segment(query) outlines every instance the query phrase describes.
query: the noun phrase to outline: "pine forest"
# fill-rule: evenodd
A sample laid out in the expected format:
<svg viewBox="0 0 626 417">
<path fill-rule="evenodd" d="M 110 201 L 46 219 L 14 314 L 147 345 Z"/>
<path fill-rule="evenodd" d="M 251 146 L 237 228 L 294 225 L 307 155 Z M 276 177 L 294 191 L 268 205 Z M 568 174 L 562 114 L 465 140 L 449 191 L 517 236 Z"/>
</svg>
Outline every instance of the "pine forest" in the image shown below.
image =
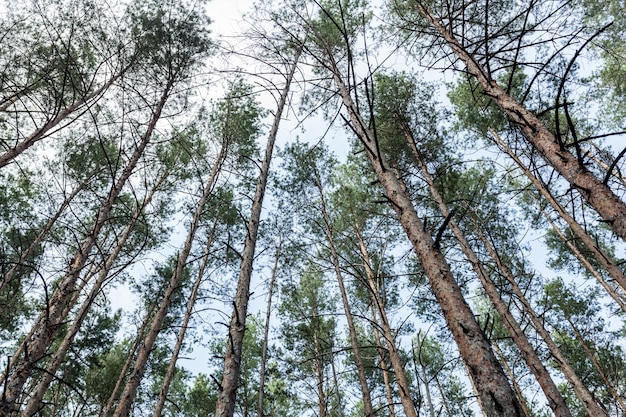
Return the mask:
<svg viewBox="0 0 626 417">
<path fill-rule="evenodd" d="M 239 2 L 219 0 L 2 0 L 0 10 L 0 417 L 162 417 L 626 417 L 626 2 L 618 0 L 249 0 L 234 20 L 221 12 Z"/>
</svg>

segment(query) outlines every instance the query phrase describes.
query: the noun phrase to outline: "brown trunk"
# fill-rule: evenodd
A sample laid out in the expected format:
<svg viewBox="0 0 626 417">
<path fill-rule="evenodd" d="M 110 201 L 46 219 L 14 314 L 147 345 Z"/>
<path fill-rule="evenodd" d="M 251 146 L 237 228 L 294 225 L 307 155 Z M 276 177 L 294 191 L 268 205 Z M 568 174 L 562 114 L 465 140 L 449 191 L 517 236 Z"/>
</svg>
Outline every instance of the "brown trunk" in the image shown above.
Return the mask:
<svg viewBox="0 0 626 417">
<path fill-rule="evenodd" d="M 326 397 L 324 389 L 324 373 L 323 358 L 319 341 L 316 331 L 314 329 L 314 346 L 315 356 L 313 359 L 315 363 L 316 368 L 317 384 L 317 389 L 319 412 L 319 417 L 326 417 L 327 411 L 327 404 Z"/>
<path fill-rule="evenodd" d="M 265 191 L 274 145 L 283 111 L 287 101 L 287 97 L 296 68 L 300 52 L 299 52 L 286 78 L 286 82 L 281 94 L 274 120 L 267 142 L 265 156 L 257 182 L 249 220 L 240 269 L 234 305 L 234 309 L 229 326 L 229 335 L 225 355 L 221 388 L 218 394 L 215 417 L 232 417 L 234 413 L 236 392 L 240 371 L 243 342 L 249 297 L 249 293 L 257 236 Z"/>
<path fill-rule="evenodd" d="M 370 392 L 367 382 L 365 370 L 362 360 L 354 322 L 344 284 L 339 261 L 339 257 L 336 250 L 329 217 L 327 211 L 322 186 L 317 172 L 315 172 L 316 180 L 315 180 L 319 193 L 322 213 L 326 235 L 331 253 L 331 257 L 340 292 L 349 331 L 352 351 L 354 356 L 354 362 L 357 369 L 357 373 L 362 395 L 365 417 L 374 417 L 373 409 Z"/>
<path fill-rule="evenodd" d="M 507 304 L 501 297 L 498 289 L 485 269 L 482 263 L 465 237 L 464 233 L 452 217 L 449 209 L 433 180 L 411 134 L 407 129 L 407 141 L 412 150 L 432 196 L 444 218 L 449 219 L 448 224 L 460 246 L 462 251 L 478 277 L 486 294 L 489 298 L 512 339 L 519 349 L 524 360 L 535 377 L 546 397 L 549 405 L 556 417 L 572 417 L 571 413 L 552 378 L 515 318 L 510 311 Z"/>
<path fill-rule="evenodd" d="M 28 354 L 15 368 L 13 374 L 9 376 L 6 385 L 6 395 L 3 399 L 0 409 L 0 417 L 7 415 L 12 411 L 15 400 L 19 397 L 23 386 L 37 363 L 44 355 L 46 349 L 62 323 L 69 308 L 68 302 L 74 294 L 77 280 L 95 244 L 99 233 L 107 220 L 116 200 L 136 166 L 151 138 L 152 134 L 173 86 L 173 81 L 169 81 L 153 113 L 147 129 L 138 145 L 123 171 L 99 209 L 96 219 L 86 238 L 82 242 L 79 250 L 72 260 L 67 272 L 55 290 L 46 308 L 44 317 L 34 325 L 29 339 L 27 342 Z"/>
<path fill-rule="evenodd" d="M 404 371 L 404 366 L 401 358 L 395 343 L 395 338 L 388 319 L 382 298 L 379 291 L 369 257 L 368 252 L 358 226 L 355 223 L 355 233 L 359 243 L 359 247 L 364 263 L 369 290 L 372 297 L 373 302 L 380 317 L 380 325 L 382 329 L 392 367 L 398 386 L 398 391 L 405 413 L 407 417 L 418 417 L 413 400 L 410 395 L 411 390 Z"/>
<path fill-rule="evenodd" d="M 385 392 L 387 401 L 387 405 L 389 412 L 389 417 L 396 417 L 395 410 L 393 394 L 389 378 L 388 366 L 387 366 L 384 354 L 385 348 L 381 344 L 381 338 L 378 329 L 377 317 L 374 308 L 374 302 L 371 306 L 372 312 L 372 320 L 374 324 L 374 333 L 376 340 L 377 351 L 379 356 L 379 360 L 380 366 L 383 376 L 383 380 L 385 387 Z"/>
<path fill-rule="evenodd" d="M 124 417 L 128 416 L 135 398 L 137 389 L 143 377 L 148 360 L 156 339 L 159 334 L 175 293 L 179 289 L 188 258 L 191 250 L 204 208 L 212 194 L 227 153 L 229 145 L 228 140 L 224 139 L 219 153 L 213 165 L 202 195 L 196 206 L 184 245 L 178 257 L 176 266 L 148 331 L 140 348 L 132 370 L 113 415 L 115 417 Z"/>
<path fill-rule="evenodd" d="M 485 92 L 503 112 L 507 115 L 509 119 L 519 127 L 528 141 L 537 149 L 547 162 L 573 187 L 577 189 L 588 204 L 595 209 L 602 218 L 615 232 L 621 238 L 626 242 L 626 204 L 606 185 L 578 161 L 577 157 L 564 147 L 560 145 L 554 136 L 538 118 L 513 98 L 492 79 L 479 64 L 444 26 L 438 19 L 431 15 L 421 3 L 417 2 L 417 7 L 420 13 L 428 20 L 457 56 L 466 66 L 468 71 L 477 79 Z"/>
<path fill-rule="evenodd" d="M 206 244 L 204 256 L 191 292 L 182 324 L 178 334 L 176 343 L 174 347 L 158 398 L 157 403 L 154 408 L 153 417 L 161 417 L 169 389 L 172 381 L 175 374 L 177 361 L 181 350 L 189 323 L 193 314 L 196 300 L 204 276 L 210 253 L 210 249 L 213 243 L 217 224 L 217 219 L 215 220 Z"/>
<path fill-rule="evenodd" d="M 513 292 L 522 304 L 535 330 L 544 341 L 550 352 L 556 361 L 563 374 L 570 384 L 574 392 L 581 402 L 587 413 L 592 417 L 606 417 L 606 413 L 597 405 L 593 396 L 568 362 L 544 326 L 542 320 L 538 317 L 508 268 L 502 261 L 494 247 L 482 232 L 480 227 L 477 225 L 476 230 L 477 235 L 483 243 L 490 255 L 494 260 L 500 271 L 510 284 Z"/>
<path fill-rule="evenodd" d="M 581 240 L 593 254 L 607 272 L 624 291 L 626 291 L 626 277 L 624 273 L 599 246 L 593 237 L 590 236 L 585 230 L 565 209 L 552 195 L 543 182 L 530 171 L 521 160 L 506 144 L 494 130 L 489 130 L 499 147 L 513 159 L 524 174 L 572 230 Z"/>
<path fill-rule="evenodd" d="M 136 210 L 130 222 L 124 230 L 116 246 L 113 251 L 106 260 L 102 268 L 98 273 L 98 277 L 94 283 L 87 298 L 83 303 L 73 322 L 48 366 L 45 373 L 41 377 L 35 392 L 28 402 L 21 415 L 23 417 L 29 417 L 35 415 L 41 407 L 41 402 L 50 384 L 62 363 L 73 341 L 90 309 L 93 302 L 100 292 L 108 277 L 109 273 L 132 231 L 134 230 L 134 226 L 141 216 L 145 208 L 151 201 L 158 188 L 163 183 L 169 174 L 164 174 L 159 179 L 148 195 Z"/>
<path fill-rule="evenodd" d="M 596 270 L 594 266 L 589 261 L 569 239 L 565 235 L 550 217 L 548 213 L 543 209 L 540 210 L 554 230 L 575 256 L 587 270 L 587 271 L 593 275 L 600 284 L 617 303 L 624 312 L 626 312 L 626 302 L 623 295 L 619 293 L 617 289 L 611 286 L 604 278 L 600 272 Z"/>
<path fill-rule="evenodd" d="M 512 370 L 508 364 L 498 345 L 497 341 L 492 341 L 494 350 L 498 356 L 513 386 L 515 392 L 518 398 L 523 411 L 525 417 L 532 417 L 532 413 L 529 410 L 521 388 L 518 383 Z"/>
<path fill-rule="evenodd" d="M 264 335 L 260 368 L 259 374 L 260 374 L 258 401 L 257 411 L 258 417 L 264 417 L 264 393 L 266 373 L 267 356 L 269 341 L 269 328 L 271 316 L 271 311 L 273 291 L 281 253 L 282 243 L 282 234 L 279 243 L 276 252 L 270 280 L 265 322 L 264 331 Z"/>
<path fill-rule="evenodd" d="M 447 324 L 457 344 L 460 353 L 477 388 L 480 402 L 488 416 L 521 416 L 521 410 L 513 391 L 485 336 L 477 322 L 450 270 L 448 264 L 419 217 L 400 180 L 389 166 L 380 151 L 374 135 L 368 128 L 350 94 L 350 89 L 345 85 L 338 69 L 334 64 L 332 53 L 328 53 L 325 58 L 330 61 L 326 64 L 333 74 L 334 80 L 351 121 L 351 126 L 364 146 L 376 175 L 400 221 L 428 279 L 433 293 L 438 301 Z"/>
<path fill-rule="evenodd" d="M 586 342 L 578 329 L 568 316 L 567 320 L 575 334 L 577 339 L 585 351 L 587 355 L 593 364 L 596 370 L 616 401 L 617 401 L 623 413 L 626 413 L 626 405 L 621 397 L 615 388 L 606 375 L 600 364 L 595 357 L 595 356 L 591 349 Z"/>
<path fill-rule="evenodd" d="M 138 330 L 137 334 L 118 377 L 116 383 L 104 408 L 100 411 L 99 416 L 102 417 L 108 417 L 114 403 L 118 399 L 118 394 L 132 363 L 138 348 L 143 338 L 153 315 L 157 307 L 156 300 L 151 305 L 145 316 L 141 326 Z"/>
</svg>

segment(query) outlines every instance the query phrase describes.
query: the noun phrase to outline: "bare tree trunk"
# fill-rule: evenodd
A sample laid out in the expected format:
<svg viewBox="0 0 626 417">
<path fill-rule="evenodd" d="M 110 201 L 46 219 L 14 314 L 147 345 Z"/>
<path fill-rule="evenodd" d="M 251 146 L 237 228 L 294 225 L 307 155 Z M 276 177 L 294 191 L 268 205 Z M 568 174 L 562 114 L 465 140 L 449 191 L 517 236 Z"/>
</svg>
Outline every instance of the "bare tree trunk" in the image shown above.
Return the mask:
<svg viewBox="0 0 626 417">
<path fill-rule="evenodd" d="M 325 394 L 324 385 L 325 380 L 324 375 L 323 358 L 318 336 L 314 328 L 314 346 L 315 356 L 313 359 L 315 363 L 316 368 L 317 384 L 317 389 L 319 412 L 319 417 L 326 417 L 328 408 Z"/>
<path fill-rule="evenodd" d="M 509 283 L 515 295 L 523 305 L 525 313 L 527 314 L 535 330 L 544 341 L 550 352 L 556 361 L 559 367 L 588 414 L 593 417 L 606 417 L 607 414 L 599 407 L 593 396 L 568 362 L 544 326 L 542 320 L 538 317 L 521 289 L 515 280 L 513 275 L 507 266 L 503 263 L 496 250 L 481 230 L 476 224 L 476 233 L 495 262 L 502 274 Z"/>
<path fill-rule="evenodd" d="M 364 367 L 360 352 L 359 343 L 354 322 L 345 288 L 338 255 L 336 250 L 329 216 L 327 210 L 322 187 L 316 167 L 315 182 L 320 196 L 321 208 L 327 240 L 330 248 L 332 262 L 341 296 L 350 336 L 351 346 L 353 352 L 355 365 L 357 369 L 357 373 L 363 401 L 365 417 L 374 417 L 374 413 L 371 398 Z"/>
<path fill-rule="evenodd" d="M 623 311 L 626 312 L 626 301 L 623 294 L 619 293 L 619 291 L 608 283 L 601 274 L 569 239 L 565 235 L 562 230 L 558 227 L 545 210 L 541 208 L 542 213 L 557 234 L 563 241 L 579 261 L 586 268 L 589 273 L 594 276 L 599 283 L 616 302 Z"/>
<path fill-rule="evenodd" d="M 554 136 L 539 119 L 518 102 L 499 86 L 446 28 L 439 20 L 435 17 L 420 3 L 416 1 L 416 6 L 421 14 L 427 19 L 457 56 L 466 66 L 468 71 L 475 77 L 486 93 L 500 108 L 508 117 L 514 123 L 520 128 L 526 138 L 540 153 L 549 164 L 578 191 L 588 204 L 594 208 L 597 212 L 619 237 L 626 241 L 626 204 L 606 185 L 592 173 L 567 149 L 559 144 Z"/>
<path fill-rule="evenodd" d="M 510 311 L 507 304 L 500 295 L 498 289 L 485 269 L 482 263 L 465 237 L 464 233 L 453 218 L 448 207 L 436 186 L 418 149 L 410 131 L 405 127 L 407 141 L 413 152 L 417 163 L 428 186 L 432 196 L 444 218 L 449 220 L 448 224 L 460 246 L 462 251 L 478 277 L 486 294 L 492 303 L 513 341 L 517 345 L 524 360 L 535 377 L 547 398 L 549 406 L 557 417 L 571 417 L 572 415 L 554 381 L 515 318 Z"/>
<path fill-rule="evenodd" d="M 426 372 L 425 365 L 424 365 L 421 352 L 422 352 L 422 344 L 424 339 L 420 340 L 420 332 L 417 337 L 420 343 L 418 358 L 416 360 L 414 340 L 412 340 L 412 353 L 416 374 L 416 378 L 423 381 L 424 386 L 426 395 L 426 400 L 429 413 L 430 417 L 435 417 L 435 413 L 433 404 L 430 392 L 429 382 Z M 418 361 L 420 365 L 421 371 L 420 373 L 417 365 Z M 444 397 L 443 392 L 441 392 L 442 396 L 442 400 Z M 449 411 L 447 415 L 450 415 Z"/>
<path fill-rule="evenodd" d="M 567 317 L 567 320 L 575 334 L 576 338 L 579 342 L 585 351 L 587 355 L 593 364 L 596 370 L 616 401 L 617 401 L 623 413 L 626 413 L 626 405 L 624 401 L 608 378 L 597 359 L 578 329 L 575 325 L 571 320 L 571 318 Z"/>
<path fill-rule="evenodd" d="M 476 385 L 481 405 L 489 416 L 521 416 L 521 409 L 514 393 L 483 332 L 476 320 L 450 270 L 449 266 L 438 247 L 420 219 L 400 180 L 389 166 L 380 151 L 375 136 L 361 116 L 350 94 L 350 90 L 344 83 L 334 62 L 332 53 L 328 51 L 325 57 L 329 62 L 325 63 L 331 72 L 350 119 L 352 128 L 364 146 L 377 177 L 410 241 L 429 280 L 431 288 L 441 308 L 448 327 L 451 331 L 471 377 Z"/>
<path fill-rule="evenodd" d="M 540 179 L 533 174 L 530 170 L 500 137 L 496 132 L 490 129 L 490 132 L 501 149 L 514 160 L 520 169 L 542 195 L 571 229 L 592 252 L 598 261 L 607 272 L 624 291 L 626 291 L 626 276 L 624 273 L 599 246 L 593 237 L 590 236 L 584 229 L 565 209 L 552 195 Z"/>
<path fill-rule="evenodd" d="M 232 417 L 234 413 L 236 392 L 240 371 L 243 343 L 249 296 L 249 291 L 258 230 L 267 180 L 275 141 L 284 108 L 286 104 L 291 82 L 294 76 L 300 53 L 299 51 L 286 78 L 286 82 L 281 94 L 271 130 L 269 134 L 264 158 L 260 173 L 257 180 L 255 193 L 251 209 L 251 214 L 247 227 L 247 231 L 239 274 L 236 294 L 234 302 L 234 309 L 229 326 L 229 333 L 224 361 L 223 375 L 218 396 L 215 417 Z"/>
<path fill-rule="evenodd" d="M 388 319 L 382 298 L 379 291 L 369 257 L 368 252 L 358 226 L 355 224 L 355 233 L 359 243 L 359 247 L 364 263 L 364 267 L 366 272 L 367 282 L 372 299 L 380 317 L 380 323 L 386 343 L 389 356 L 398 386 L 398 391 L 405 413 L 407 417 L 418 417 L 415 405 L 410 395 L 410 386 L 406 377 L 403 364 L 395 342 L 395 338 Z"/>
<path fill-rule="evenodd" d="M 509 377 L 524 413 L 525 417 L 532 417 L 532 414 L 528 408 L 527 404 L 524 397 L 522 390 L 518 383 L 512 370 L 508 364 L 498 345 L 497 341 L 493 340 L 492 342 L 494 350 L 500 359 L 500 361 Z"/>
<path fill-rule="evenodd" d="M 91 307 L 91 306 L 107 280 L 111 269 L 129 237 L 134 229 L 135 224 L 140 218 L 146 206 L 150 204 L 155 193 L 168 176 L 168 173 L 164 173 L 158 180 L 144 200 L 137 208 L 133 216 L 120 237 L 116 246 L 113 251 L 106 260 L 104 265 L 99 272 L 98 277 L 94 283 L 87 298 L 83 303 L 73 322 L 48 366 L 45 373 L 41 376 L 34 395 L 31 397 L 21 415 L 23 417 L 30 417 L 36 414 L 39 410 L 41 406 L 41 402 L 51 382 L 64 360 L 66 355 Z"/>
<path fill-rule="evenodd" d="M 387 401 L 387 405 L 389 412 L 389 417 L 396 417 L 395 410 L 393 394 L 389 377 L 388 367 L 385 360 L 384 354 L 385 348 L 381 344 L 381 338 L 380 334 L 378 330 L 377 315 L 376 315 L 374 303 L 371 304 L 372 319 L 374 326 L 374 333 L 376 340 L 376 344 L 377 350 L 379 357 L 379 361 L 381 369 L 383 376 L 383 382 L 385 386 L 385 392 Z"/>
<path fill-rule="evenodd" d="M 178 257 L 176 266 L 148 331 L 140 348 L 132 370 L 113 415 L 115 417 L 127 417 L 130 413 L 131 408 L 135 398 L 137 389 L 143 377 L 146 365 L 171 304 L 175 292 L 179 289 L 188 258 L 191 251 L 202 213 L 207 202 L 212 194 L 230 145 L 228 139 L 224 139 L 219 153 L 213 165 L 202 195 L 196 207 L 183 248 Z"/>
<path fill-rule="evenodd" d="M 67 272 L 58 285 L 44 311 L 44 317 L 34 324 L 31 336 L 26 342 L 28 353 L 21 362 L 17 364 L 12 375 L 8 376 L 6 394 L 2 401 L 0 409 L 0 417 L 4 416 L 11 412 L 15 401 L 19 396 L 23 386 L 36 364 L 44 355 L 45 351 L 64 319 L 69 307 L 67 303 L 74 293 L 77 280 L 95 244 L 99 233 L 107 220 L 115 202 L 144 152 L 151 138 L 157 122 L 173 88 L 174 80 L 170 80 L 164 90 L 153 112 L 146 131 L 123 171 L 99 209 L 96 219 L 90 231 L 82 242 L 79 250 L 72 260 Z"/>
<path fill-rule="evenodd" d="M 269 285 L 269 290 L 266 311 L 266 316 L 264 330 L 264 335 L 261 360 L 259 373 L 260 377 L 258 397 L 258 406 L 257 411 L 258 417 L 264 417 L 264 390 L 265 386 L 267 357 L 269 341 L 269 329 L 271 314 L 272 299 L 275 281 L 278 270 L 279 261 L 281 254 L 282 242 L 282 235 L 281 235 L 276 252 Z"/>
<path fill-rule="evenodd" d="M 118 396 L 118 394 L 132 363 L 136 353 L 148 327 L 151 318 L 157 308 L 156 301 L 149 306 L 150 307 L 145 316 L 141 326 L 138 330 L 137 334 L 125 361 L 124 365 L 123 365 L 115 385 L 104 408 L 100 411 L 99 416 L 102 417 L 108 417 L 114 403 Z"/>
<path fill-rule="evenodd" d="M 187 307 L 181 327 L 177 336 L 177 340 L 170 358 L 168 368 L 166 372 L 156 405 L 153 413 L 153 417 L 161 417 L 169 389 L 172 381 L 175 374 L 177 361 L 181 350 L 189 323 L 193 314 L 196 300 L 204 275 L 210 254 L 211 247 L 214 241 L 218 221 L 216 218 L 208 238 L 203 259 L 187 303 Z"/>
</svg>

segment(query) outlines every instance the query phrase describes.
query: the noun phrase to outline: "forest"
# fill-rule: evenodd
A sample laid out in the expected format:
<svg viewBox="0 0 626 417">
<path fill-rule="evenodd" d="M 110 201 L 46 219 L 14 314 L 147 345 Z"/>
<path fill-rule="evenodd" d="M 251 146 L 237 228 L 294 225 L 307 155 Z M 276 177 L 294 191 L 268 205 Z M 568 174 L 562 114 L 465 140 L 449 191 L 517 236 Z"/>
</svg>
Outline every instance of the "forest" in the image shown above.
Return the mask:
<svg viewBox="0 0 626 417">
<path fill-rule="evenodd" d="M 355 417 L 626 417 L 626 116 L 626 3 L 618 0 L 259 0 L 237 23 L 237 33 L 219 33 L 220 11 L 205 0 L 29 0 L 0 4 L 0 416 Z"/>
</svg>

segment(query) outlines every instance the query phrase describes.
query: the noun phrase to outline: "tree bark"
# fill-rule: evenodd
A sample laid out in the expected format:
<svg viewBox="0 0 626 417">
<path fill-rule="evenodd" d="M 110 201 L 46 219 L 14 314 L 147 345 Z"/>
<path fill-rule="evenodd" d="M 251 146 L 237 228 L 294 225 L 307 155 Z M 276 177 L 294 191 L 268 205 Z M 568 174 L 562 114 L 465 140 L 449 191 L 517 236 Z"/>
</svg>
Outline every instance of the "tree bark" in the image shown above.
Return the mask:
<svg viewBox="0 0 626 417">
<path fill-rule="evenodd" d="M 572 415 L 554 381 L 515 318 L 510 311 L 507 304 L 502 298 L 496 286 L 485 269 L 482 263 L 465 237 L 463 232 L 452 215 L 442 196 L 436 186 L 419 151 L 410 131 L 405 127 L 407 141 L 413 152 L 414 156 L 432 196 L 444 218 L 449 219 L 448 226 L 452 231 L 464 254 L 480 281 L 486 294 L 492 303 L 506 329 L 519 350 L 528 367 L 535 377 L 546 397 L 549 405 L 556 417 L 571 417 Z"/>
<path fill-rule="evenodd" d="M 339 257 L 336 250 L 329 216 L 327 210 L 321 182 L 316 167 L 315 181 L 319 194 L 324 225 L 327 239 L 331 253 L 331 258 L 337 281 L 339 288 L 348 327 L 353 354 L 363 401 L 365 417 L 374 417 L 374 413 L 372 404 L 370 391 L 367 382 L 365 370 L 361 356 L 356 330 L 347 295 L 339 262 Z"/>
<path fill-rule="evenodd" d="M 530 170 L 521 160 L 500 137 L 496 132 L 490 129 L 490 132 L 499 147 L 513 159 L 524 174 L 546 200 L 566 223 L 570 228 L 592 252 L 598 261 L 616 283 L 621 287 L 622 291 L 626 291 L 626 276 L 621 268 L 613 262 L 609 256 L 601 249 L 593 237 L 590 236 L 585 230 L 565 209 L 554 197 L 540 179 L 531 172 Z M 609 294 L 614 293 L 609 290 Z"/>
<path fill-rule="evenodd" d="M 219 153 L 213 165 L 202 195 L 196 206 L 184 245 L 178 257 L 176 267 L 171 277 L 162 299 L 152 321 L 151 325 L 140 348 L 132 370 L 112 417 L 127 417 L 130 413 L 131 408 L 135 398 L 137 389 L 143 377 L 148 360 L 156 339 L 159 334 L 175 293 L 179 288 L 183 277 L 183 273 L 191 250 L 204 208 L 212 194 L 230 145 L 226 137 L 223 142 Z"/>
<path fill-rule="evenodd" d="M 239 379 L 245 326 L 249 297 L 249 291 L 258 230 L 267 180 L 275 141 L 284 108 L 286 104 L 291 82 L 294 76 L 300 53 L 299 51 L 286 78 L 285 86 L 282 90 L 273 124 L 269 134 L 264 158 L 257 182 L 251 210 L 251 215 L 247 227 L 247 233 L 243 250 L 234 305 L 234 309 L 229 326 L 229 333 L 225 355 L 221 388 L 218 394 L 216 412 L 215 417 L 232 417 L 234 413 L 237 384 Z"/>
<path fill-rule="evenodd" d="M 475 77 L 486 93 L 494 102 L 523 133 L 526 138 L 532 145 L 557 172 L 573 187 L 577 189 L 588 204 L 595 209 L 602 218 L 615 232 L 621 238 L 626 242 L 626 205 L 615 193 L 584 166 L 579 163 L 578 158 L 567 149 L 561 146 L 554 136 L 538 118 L 512 97 L 493 80 L 478 63 L 436 17 L 432 15 L 421 3 L 416 2 L 416 6 L 421 14 L 427 19 L 457 56 L 466 66 L 468 71 Z"/>
<path fill-rule="evenodd" d="M 375 174 L 407 235 L 430 283 L 431 288 L 441 308 L 448 327 L 451 331 L 468 370 L 469 375 L 474 381 L 478 391 L 479 400 L 487 416 L 521 416 L 522 412 L 516 397 L 482 330 L 478 324 L 473 314 L 452 274 L 448 264 L 419 217 L 400 180 L 380 152 L 376 138 L 362 117 L 350 94 L 350 89 L 344 84 L 331 52 L 327 51 L 325 58 L 329 61 L 323 63 L 330 70 L 350 119 L 352 128 L 365 148 L 366 153 L 373 167 Z"/>
<path fill-rule="evenodd" d="M 207 241 L 204 256 L 191 292 L 187 305 L 185 315 L 178 334 L 176 343 L 174 347 L 158 398 L 157 403 L 154 408 L 153 417 L 161 417 L 172 380 L 175 374 L 177 361 L 181 350 L 189 323 L 193 314 L 196 300 L 204 275 L 208 261 L 211 247 L 214 241 L 215 233 L 217 225 L 217 218 L 214 223 Z"/>
<path fill-rule="evenodd" d="M 264 335 L 261 360 L 259 373 L 260 375 L 257 412 L 258 417 L 264 417 L 264 392 L 265 386 L 267 357 L 269 341 L 269 329 L 271 314 L 272 299 L 276 276 L 277 274 L 282 245 L 282 235 L 281 237 L 276 252 L 269 285 L 269 289 L 264 330 Z"/>
<path fill-rule="evenodd" d="M 404 371 L 404 366 L 395 342 L 395 338 L 388 319 L 382 298 L 379 291 L 371 264 L 368 252 L 358 226 L 355 223 L 355 233 L 359 243 L 359 249 L 364 262 L 364 266 L 366 273 L 368 288 L 372 297 L 373 303 L 376 307 L 380 318 L 380 323 L 386 343 L 390 360 L 398 386 L 398 391 L 403 408 L 407 417 L 418 417 L 415 405 L 410 395 L 411 390 Z"/>
<path fill-rule="evenodd" d="M 544 341 L 550 352 L 556 361 L 563 374 L 570 384 L 574 392 L 581 402 L 589 416 L 594 417 L 606 417 L 607 415 L 598 405 L 593 396 L 568 362 L 544 326 L 542 320 L 538 317 L 508 268 L 501 260 L 496 250 L 484 234 L 478 225 L 476 225 L 476 232 L 478 237 L 482 241 L 490 255 L 494 260 L 500 271 L 511 286 L 513 292 L 522 304 L 535 330 Z"/>
<path fill-rule="evenodd" d="M 106 260 L 104 265 L 98 274 L 98 277 L 94 283 L 86 300 L 84 301 L 73 322 L 62 341 L 53 358 L 46 369 L 46 372 L 41 376 L 35 392 L 28 402 L 21 415 L 23 417 L 30 417 L 36 414 L 40 409 L 42 400 L 54 377 L 64 360 L 66 355 L 91 307 L 91 306 L 107 280 L 109 273 L 126 242 L 134 229 L 134 226 L 141 216 L 146 206 L 150 204 L 154 195 L 160 186 L 165 180 L 169 174 L 165 173 L 158 180 L 144 200 L 137 208 L 130 221 L 122 233 L 113 251 Z"/>
<path fill-rule="evenodd" d="M 65 275 L 55 290 L 48 304 L 45 308 L 45 313 L 41 320 L 35 323 L 29 339 L 26 343 L 28 349 L 28 353 L 21 362 L 17 364 L 12 375 L 7 376 L 6 393 L 2 400 L 2 405 L 0 409 L 0 417 L 4 417 L 12 411 L 15 402 L 22 390 L 23 385 L 31 374 L 34 367 L 43 356 L 46 349 L 62 323 L 68 310 L 68 302 L 74 293 L 77 280 L 96 242 L 98 235 L 108 218 L 115 202 L 132 173 L 147 146 L 169 96 L 174 84 L 173 78 L 167 84 L 153 112 L 146 131 L 127 164 L 99 209 L 96 219 L 90 231 L 82 242 L 79 250 L 73 258 Z"/>
</svg>

